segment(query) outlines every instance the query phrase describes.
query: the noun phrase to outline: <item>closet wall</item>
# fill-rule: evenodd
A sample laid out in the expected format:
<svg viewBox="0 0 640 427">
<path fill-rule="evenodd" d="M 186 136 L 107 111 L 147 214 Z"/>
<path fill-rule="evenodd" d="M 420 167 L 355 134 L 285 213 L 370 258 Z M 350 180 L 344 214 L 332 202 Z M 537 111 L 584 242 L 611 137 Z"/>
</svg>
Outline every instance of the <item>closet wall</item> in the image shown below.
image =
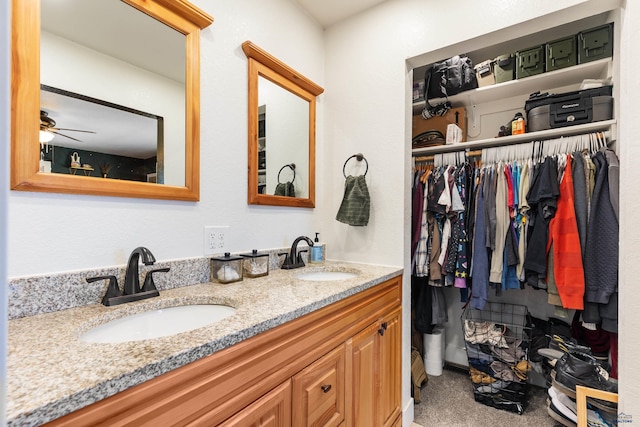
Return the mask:
<svg viewBox="0 0 640 427">
<path fill-rule="evenodd" d="M 640 35 L 640 6 L 631 3 L 590 0 L 548 0 L 533 2 L 487 0 L 482 2 L 471 0 L 457 2 L 454 8 L 447 2 L 426 3 L 416 0 L 391 0 L 325 30 L 326 86 L 331 88 L 324 100 L 327 125 L 325 129 L 326 140 L 337 142 L 319 147 L 319 155 L 326 159 L 326 170 L 319 182 L 319 203 L 330 208 L 321 215 L 330 257 L 392 264 L 403 261 L 407 273 L 410 268 L 411 164 L 412 68 L 446 58 L 445 47 L 478 38 L 476 49 L 483 45 L 494 44 L 548 27 L 560 25 L 587 15 L 599 14 L 612 5 L 622 6 L 621 72 L 621 84 L 626 92 L 621 95 L 619 137 L 631 140 L 640 131 L 638 98 L 640 94 L 640 84 L 635 76 L 640 68 L 640 58 L 633 50 Z M 372 217 L 369 226 L 361 229 L 341 227 L 335 220 L 344 178 L 339 174 L 344 159 L 356 152 L 364 152 L 370 164 L 368 182 L 372 200 Z M 621 316 L 626 320 L 621 324 L 620 341 L 621 397 L 621 407 L 640 415 L 640 376 L 634 361 L 640 345 L 637 341 L 637 332 L 640 328 L 640 297 L 630 289 L 621 299 Z M 626 230 L 621 238 L 621 283 L 633 283 L 637 261 L 640 257 L 640 229 L 632 223 L 632 214 L 640 209 L 640 198 L 627 197 L 621 200 L 621 227 Z M 622 191 L 638 192 L 631 186 L 640 179 L 640 172 L 627 155 L 640 155 L 639 143 L 620 147 Z M 403 376 L 408 374 L 409 332 L 405 327 L 403 342 L 405 353 Z M 409 273 L 404 278 L 403 306 L 408 308 L 410 287 Z M 403 392 L 404 411 L 408 413 L 410 402 L 408 386 Z M 403 324 L 408 325 L 408 312 L 405 308 Z M 431 58 L 418 59 L 430 51 Z M 456 24 L 455 32 L 450 30 L 453 20 Z"/>
<path fill-rule="evenodd" d="M 614 53 L 613 58 L 571 67 L 552 73 L 547 73 L 459 94 L 449 98 L 454 107 L 467 107 L 467 143 L 457 149 L 504 145 L 502 159 L 506 161 L 511 160 L 506 147 L 530 140 L 545 139 L 578 133 L 589 133 L 583 126 L 573 126 L 551 131 L 521 135 L 517 137 L 495 138 L 500 127 L 512 119 L 516 112 L 524 113 L 524 105 L 530 94 L 536 91 L 554 93 L 560 93 L 578 90 L 583 79 L 612 79 L 614 86 L 614 112 L 619 110 L 619 79 L 621 14 L 619 8 L 611 11 L 606 10 L 589 16 L 575 15 L 569 20 L 555 24 L 540 23 L 521 30 L 518 37 L 501 37 L 509 28 L 409 59 L 410 64 L 425 64 L 413 68 L 413 82 L 424 79 L 425 71 L 431 63 L 463 52 L 471 58 L 475 64 L 502 54 L 515 51 L 573 35 L 580 31 L 596 27 L 614 21 Z M 445 293 L 448 305 L 448 322 L 444 325 L 446 342 L 444 359 L 449 363 L 466 366 L 467 361 L 460 317 L 462 304 L 458 289 L 446 288 Z M 533 316 L 544 319 L 554 316 L 554 307 L 547 304 L 547 292 L 526 286 L 524 290 L 507 290 L 497 297 L 490 292 L 489 300 L 526 305 Z M 616 139 L 617 127 L 615 123 L 605 122 L 601 127 L 612 139 Z M 413 155 L 440 153 L 443 147 L 432 147 L 425 149 L 414 149 Z M 412 105 L 413 114 L 419 114 L 425 102 L 417 102 Z M 571 323 L 571 318 L 565 318 L 566 323 Z M 505 41 L 495 42 L 496 38 Z M 591 11 L 582 11 L 585 15 Z M 449 145 L 445 150 L 453 148 Z"/>
</svg>

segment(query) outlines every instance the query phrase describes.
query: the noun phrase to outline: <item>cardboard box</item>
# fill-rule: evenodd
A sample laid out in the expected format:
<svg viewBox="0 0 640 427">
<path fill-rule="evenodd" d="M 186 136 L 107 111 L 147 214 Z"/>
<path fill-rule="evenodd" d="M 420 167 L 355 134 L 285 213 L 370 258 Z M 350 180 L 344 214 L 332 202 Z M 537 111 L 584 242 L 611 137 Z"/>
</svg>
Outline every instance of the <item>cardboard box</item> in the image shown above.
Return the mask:
<svg viewBox="0 0 640 427">
<path fill-rule="evenodd" d="M 483 87 L 495 84 L 496 82 L 494 72 L 493 60 L 487 60 L 477 64 L 474 68 L 476 73 L 478 85 L 479 87 Z"/>
</svg>

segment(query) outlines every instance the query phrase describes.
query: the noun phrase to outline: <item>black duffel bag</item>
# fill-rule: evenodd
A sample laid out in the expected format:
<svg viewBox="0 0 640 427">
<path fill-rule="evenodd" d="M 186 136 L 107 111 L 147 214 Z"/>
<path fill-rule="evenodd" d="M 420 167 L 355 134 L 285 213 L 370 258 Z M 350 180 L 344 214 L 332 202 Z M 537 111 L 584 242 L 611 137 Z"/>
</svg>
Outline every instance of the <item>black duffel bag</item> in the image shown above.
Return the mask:
<svg viewBox="0 0 640 427">
<path fill-rule="evenodd" d="M 425 73 L 425 99 L 431 99 L 451 96 L 467 90 L 474 89 L 478 87 L 477 79 L 472 61 L 467 56 L 456 56 L 441 62 L 434 63 Z"/>
</svg>

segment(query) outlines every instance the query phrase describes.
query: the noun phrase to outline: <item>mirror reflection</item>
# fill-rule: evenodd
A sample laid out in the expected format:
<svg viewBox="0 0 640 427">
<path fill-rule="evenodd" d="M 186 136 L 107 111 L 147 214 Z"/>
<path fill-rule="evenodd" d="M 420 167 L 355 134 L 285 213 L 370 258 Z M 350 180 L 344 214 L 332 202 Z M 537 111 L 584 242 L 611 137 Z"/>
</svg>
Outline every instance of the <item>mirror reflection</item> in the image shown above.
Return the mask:
<svg viewBox="0 0 640 427">
<path fill-rule="evenodd" d="M 41 145 L 40 172 L 92 176 L 100 176 L 105 178 L 164 183 L 162 156 L 158 157 L 158 151 L 162 152 L 163 144 L 163 118 L 161 117 L 59 89 L 41 85 L 40 100 L 40 131 L 39 138 Z"/>
<path fill-rule="evenodd" d="M 309 102 L 286 90 L 263 77 L 259 75 L 258 84 L 258 185 L 260 194 L 269 194 L 283 196 L 309 198 Z"/>
<path fill-rule="evenodd" d="M 174 1 L 164 0 L 11 0 L 11 163 L 10 186 L 12 190 L 192 201 L 200 200 L 200 31 L 213 23 L 213 18 L 187 0 Z M 85 120 L 72 127 L 61 111 L 40 104 L 41 85 L 46 86 L 162 118 L 161 144 L 156 145 L 157 156 L 156 179 L 162 176 L 164 185 L 110 178 L 111 169 L 105 179 L 100 176 L 84 176 L 85 172 L 95 172 L 96 165 L 86 162 L 86 156 L 72 154 L 74 165 L 90 164 L 86 169 L 75 169 L 66 173 L 48 173 L 41 151 L 39 133 L 42 125 L 61 128 L 81 130 L 90 132 L 66 131 L 87 137 L 99 127 L 97 120 Z M 104 124 L 105 129 L 123 129 L 124 124 L 107 120 Z M 104 153 L 113 141 L 103 141 Z M 65 138 L 54 134 L 54 144 Z"/>
<path fill-rule="evenodd" d="M 122 2 L 111 0 L 67 0 L 63 2 L 44 0 L 41 7 L 40 70 L 41 94 L 41 129 L 53 120 L 60 131 L 41 133 L 41 140 L 53 137 L 41 150 L 40 171 L 81 176 L 95 176 L 111 179 L 139 181 L 185 186 L 185 74 L 186 52 L 185 35 Z"/>
<path fill-rule="evenodd" d="M 249 41 L 242 43 L 242 49 L 248 59 L 248 204 L 314 208 L 315 203 L 316 98 L 324 89 Z"/>
</svg>

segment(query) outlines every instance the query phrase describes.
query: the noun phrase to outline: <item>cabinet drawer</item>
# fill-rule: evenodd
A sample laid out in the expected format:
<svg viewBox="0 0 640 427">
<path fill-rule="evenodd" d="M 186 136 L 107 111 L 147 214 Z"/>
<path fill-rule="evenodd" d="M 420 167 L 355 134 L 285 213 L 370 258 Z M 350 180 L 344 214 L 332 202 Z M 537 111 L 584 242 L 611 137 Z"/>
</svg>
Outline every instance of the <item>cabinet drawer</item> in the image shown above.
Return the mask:
<svg viewBox="0 0 640 427">
<path fill-rule="evenodd" d="M 340 426 L 344 419 L 345 409 L 345 346 L 341 345 L 310 365 L 294 376 L 292 381 L 293 397 L 293 421 L 292 426 Z"/>
<path fill-rule="evenodd" d="M 282 384 L 262 397 L 239 413 L 219 425 L 221 427 L 291 427 L 291 382 L 287 381 Z M 196 426 L 203 425 L 199 422 L 195 422 L 190 425 Z"/>
</svg>

